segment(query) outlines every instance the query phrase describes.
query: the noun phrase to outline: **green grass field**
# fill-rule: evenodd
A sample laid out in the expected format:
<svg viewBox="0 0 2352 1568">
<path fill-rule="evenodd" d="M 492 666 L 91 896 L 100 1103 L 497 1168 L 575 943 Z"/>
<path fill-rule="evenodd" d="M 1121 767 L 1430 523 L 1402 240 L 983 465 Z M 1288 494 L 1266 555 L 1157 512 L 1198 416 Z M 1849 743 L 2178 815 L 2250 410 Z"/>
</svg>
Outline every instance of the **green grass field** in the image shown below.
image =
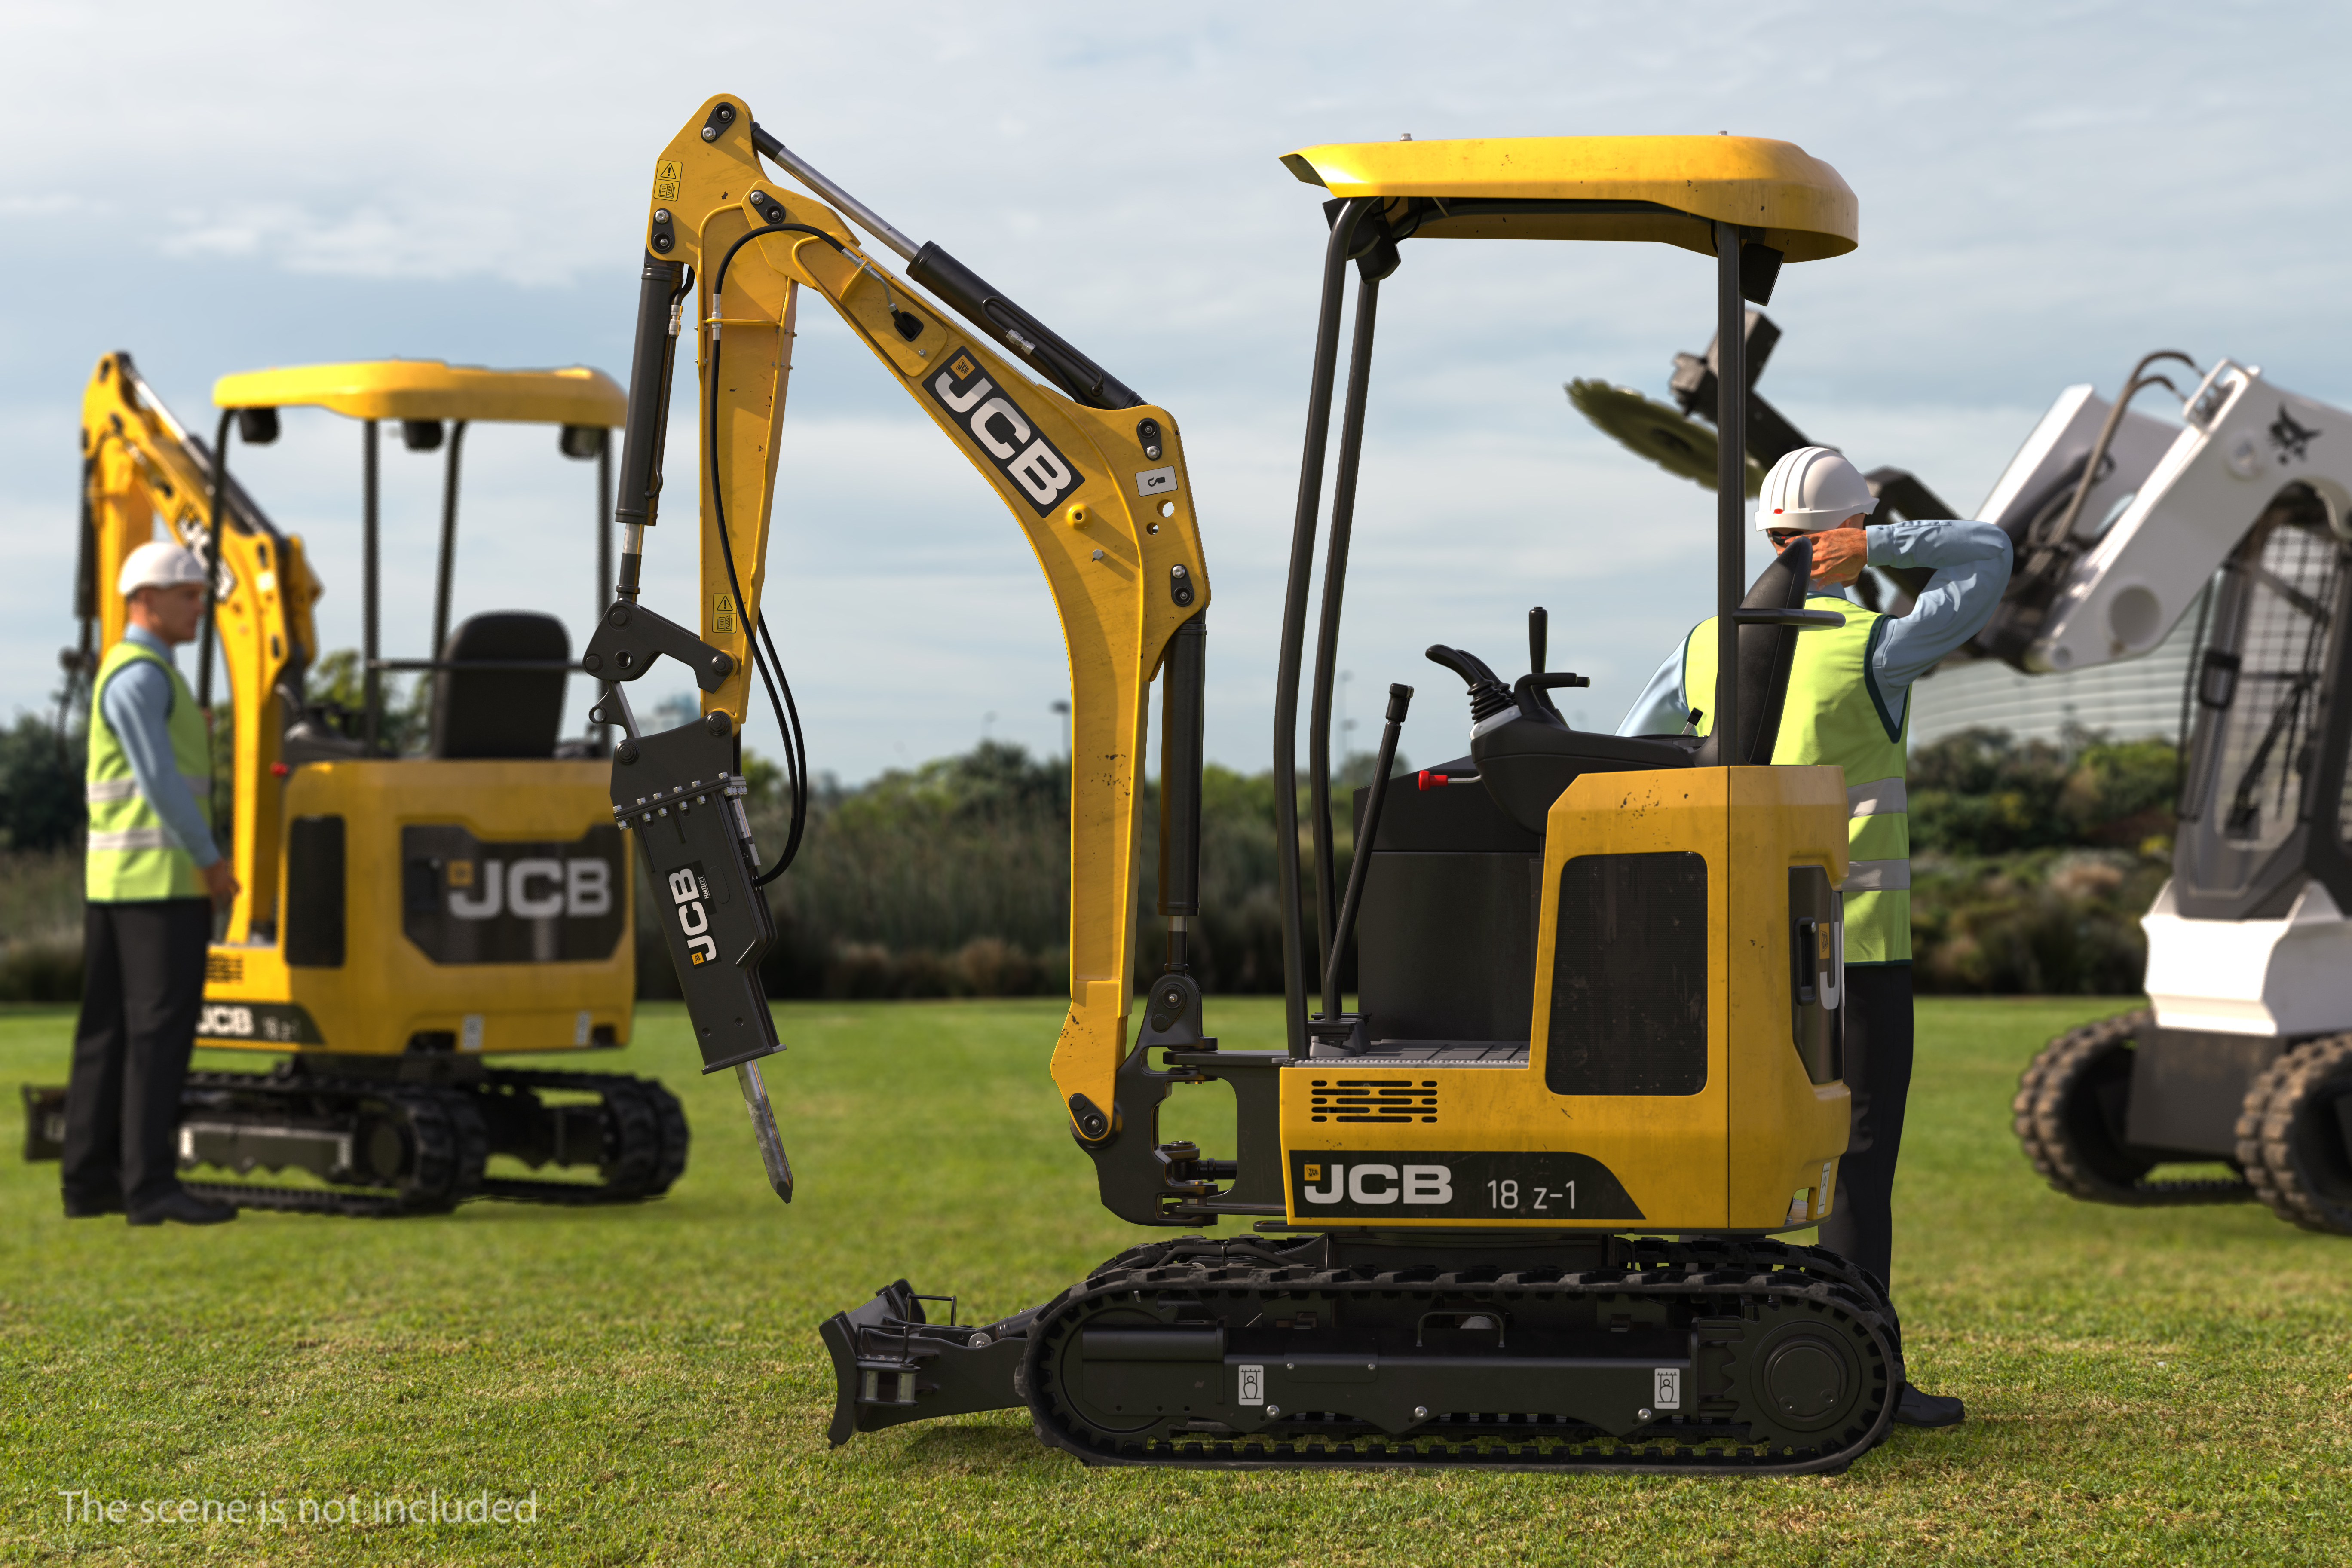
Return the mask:
<svg viewBox="0 0 2352 1568">
<path fill-rule="evenodd" d="M 908 1427 L 826 1449 L 834 1382 L 814 1324 L 901 1275 L 987 1318 L 1043 1299 L 1143 1235 L 1104 1215 L 1045 1072 L 1059 1010 L 1049 1002 L 798 1005 L 779 1009 L 791 1053 L 770 1069 L 801 1192 L 789 1210 L 766 1191 L 731 1078 L 698 1079 L 678 1011 L 649 1007 L 618 1067 L 661 1078 L 685 1095 L 697 1142 L 690 1169 L 667 1200 L 614 1212 L 558 1212 L 479 1203 L 448 1217 L 383 1223 L 257 1215 L 205 1232 L 59 1218 L 55 1165 L 21 1165 L 13 1092 L 0 1175 L 0 1559 L 8 1562 L 405 1562 L 908 1563 L 1413 1564 L 2346 1562 L 2352 1431 L 2352 1242 L 2297 1233 L 2256 1206 L 2142 1214 L 2062 1200 L 2031 1175 L 2006 1130 L 2016 1070 L 2053 1031 L 2110 1008 L 2078 1000 L 1923 1002 L 1895 1280 L 1916 1381 L 1967 1398 L 1972 1420 L 1958 1431 L 1899 1434 L 1842 1477 L 1758 1481 L 1505 1475 L 1093 1471 L 1038 1447 L 1017 1412 Z M 531 1523 L 379 1525 L 301 1521 L 301 1500 L 418 1495 L 537 1500 Z M 71 1019 L 62 1008 L 0 1012 L 0 1083 L 62 1080 Z M 1248 1001 L 1211 1004 L 1228 1045 L 1272 1044 L 1276 1009 Z M 247 1499 L 244 1521 L 141 1521 L 142 1501 Z M 124 1523 L 67 1521 L 68 1490 L 126 1502 Z M 254 1499 L 285 1504 L 285 1523 L 252 1519 Z"/>
</svg>

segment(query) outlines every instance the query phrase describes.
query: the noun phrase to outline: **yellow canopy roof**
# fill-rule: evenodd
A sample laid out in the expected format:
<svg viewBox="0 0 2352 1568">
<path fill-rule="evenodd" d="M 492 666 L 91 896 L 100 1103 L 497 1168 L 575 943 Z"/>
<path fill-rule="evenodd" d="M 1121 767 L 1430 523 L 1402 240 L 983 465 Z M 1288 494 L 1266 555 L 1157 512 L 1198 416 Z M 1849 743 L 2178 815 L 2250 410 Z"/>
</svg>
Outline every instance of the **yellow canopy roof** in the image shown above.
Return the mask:
<svg viewBox="0 0 2352 1568">
<path fill-rule="evenodd" d="M 1336 197 L 1386 196 L 1392 220 L 1408 203 L 1424 208 L 1415 233 L 1421 236 L 1659 241 L 1713 255 L 1712 221 L 1763 229 L 1760 239 L 1792 262 L 1827 258 L 1854 249 L 1858 239 L 1858 202 L 1837 171 L 1790 142 L 1759 137 L 1680 135 L 1676 136 L 1523 138 L 1328 144 L 1287 153 L 1281 160 L 1301 182 L 1324 186 Z M 1670 211 L 1594 212 L 1494 211 L 1487 203 L 1540 201 L 1645 203 Z M 1488 207 L 1447 216 L 1449 204 Z"/>
<path fill-rule="evenodd" d="M 354 418 L 528 422 L 614 427 L 625 423 L 625 397 L 620 386 L 600 371 L 579 366 L 552 370 L 505 371 L 426 361 L 394 360 L 278 368 L 224 375 L 215 384 L 214 403 L 223 408 L 300 405 L 321 406 Z"/>
</svg>

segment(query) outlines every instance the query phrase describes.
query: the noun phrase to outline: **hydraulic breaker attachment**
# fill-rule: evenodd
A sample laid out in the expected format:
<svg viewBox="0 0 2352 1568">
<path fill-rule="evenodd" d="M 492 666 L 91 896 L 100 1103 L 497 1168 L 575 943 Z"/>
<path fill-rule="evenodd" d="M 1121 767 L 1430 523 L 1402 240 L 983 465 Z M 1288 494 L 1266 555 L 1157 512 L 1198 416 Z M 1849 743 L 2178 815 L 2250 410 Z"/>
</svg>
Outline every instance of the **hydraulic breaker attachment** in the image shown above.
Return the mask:
<svg viewBox="0 0 2352 1568">
<path fill-rule="evenodd" d="M 793 1183 L 756 1060 L 782 1049 L 766 1003 L 758 967 L 775 937 L 772 917 L 759 884 L 756 849 L 743 805 L 749 784 L 737 771 L 733 724 L 723 710 L 656 735 L 640 732 L 622 684 L 639 678 L 665 653 L 687 664 L 704 690 L 714 689 L 732 668 L 730 657 L 644 606 L 615 602 L 593 637 L 583 665 L 607 682 L 592 720 L 620 724 L 626 736 L 614 747 L 612 794 L 615 822 L 632 832 L 643 853 L 666 941 L 708 1073 L 735 1067 L 772 1185 L 789 1203 Z"/>
</svg>

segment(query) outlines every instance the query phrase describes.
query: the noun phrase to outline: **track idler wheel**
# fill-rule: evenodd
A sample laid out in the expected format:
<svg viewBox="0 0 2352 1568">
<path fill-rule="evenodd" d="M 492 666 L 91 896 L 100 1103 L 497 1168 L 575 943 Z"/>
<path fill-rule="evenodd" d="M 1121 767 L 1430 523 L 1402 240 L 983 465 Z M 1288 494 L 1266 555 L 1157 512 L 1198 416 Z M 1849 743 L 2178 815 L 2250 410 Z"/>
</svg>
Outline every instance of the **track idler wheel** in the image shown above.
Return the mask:
<svg viewBox="0 0 2352 1568">
<path fill-rule="evenodd" d="M 2159 1206 L 2235 1202 L 2254 1196 L 2254 1189 L 2239 1179 L 2147 1181 L 2147 1175 L 2166 1155 L 2129 1144 L 2125 1132 L 2137 1035 L 2154 1024 L 2151 1010 L 2139 1009 L 2075 1028 L 2052 1040 L 2022 1074 L 2012 1104 L 2014 1131 L 2034 1169 L 2062 1194 L 2090 1201 L 2133 1206 Z"/>
<path fill-rule="evenodd" d="M 2254 1190 L 2277 1215 L 2303 1228 L 2329 1234 L 2352 1235 L 2352 1034 L 2306 1042 L 2284 1055 L 2257 1079 L 2248 1092 L 2237 1124 L 2238 1157 Z"/>
</svg>

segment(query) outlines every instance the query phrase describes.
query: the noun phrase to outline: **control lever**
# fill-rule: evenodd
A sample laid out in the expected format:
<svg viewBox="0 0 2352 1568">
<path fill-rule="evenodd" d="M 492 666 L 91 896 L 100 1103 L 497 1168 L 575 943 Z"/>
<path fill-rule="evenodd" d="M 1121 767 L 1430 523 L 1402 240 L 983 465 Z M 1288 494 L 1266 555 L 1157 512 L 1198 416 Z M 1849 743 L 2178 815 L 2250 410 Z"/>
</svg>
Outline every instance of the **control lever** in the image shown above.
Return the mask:
<svg viewBox="0 0 2352 1568">
<path fill-rule="evenodd" d="M 1337 1021 L 1339 1016 L 1339 975 L 1344 954 L 1357 917 L 1368 868 L 1402 725 L 1414 688 L 1399 683 L 1390 685 L 1385 725 L 1362 822 L 1355 842 L 1348 881 L 1335 928 L 1329 961 L 1324 978 L 1324 1019 Z"/>
</svg>

